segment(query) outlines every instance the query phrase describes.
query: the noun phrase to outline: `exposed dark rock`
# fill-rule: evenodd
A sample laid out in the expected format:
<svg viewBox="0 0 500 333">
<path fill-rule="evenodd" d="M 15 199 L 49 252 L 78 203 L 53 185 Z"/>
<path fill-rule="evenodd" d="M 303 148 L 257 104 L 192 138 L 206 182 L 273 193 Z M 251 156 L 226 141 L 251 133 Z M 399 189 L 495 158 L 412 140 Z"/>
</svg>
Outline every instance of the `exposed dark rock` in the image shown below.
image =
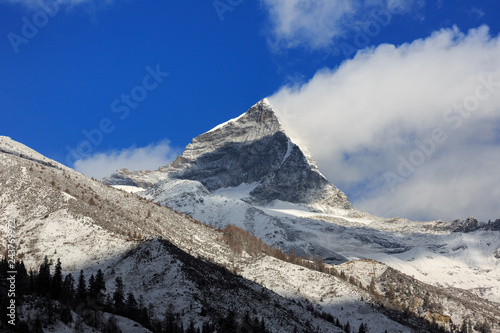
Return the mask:
<svg viewBox="0 0 500 333">
<path fill-rule="evenodd" d="M 484 227 L 488 230 L 496 231 L 500 231 L 500 219 L 497 219 L 493 222 L 489 221 L 489 223 Z"/>
<path fill-rule="evenodd" d="M 466 233 L 471 232 L 478 230 L 480 226 L 478 222 L 475 218 L 470 217 L 463 221 L 459 220 L 455 220 L 452 222 L 451 229 L 454 232 L 462 232 Z"/>
</svg>

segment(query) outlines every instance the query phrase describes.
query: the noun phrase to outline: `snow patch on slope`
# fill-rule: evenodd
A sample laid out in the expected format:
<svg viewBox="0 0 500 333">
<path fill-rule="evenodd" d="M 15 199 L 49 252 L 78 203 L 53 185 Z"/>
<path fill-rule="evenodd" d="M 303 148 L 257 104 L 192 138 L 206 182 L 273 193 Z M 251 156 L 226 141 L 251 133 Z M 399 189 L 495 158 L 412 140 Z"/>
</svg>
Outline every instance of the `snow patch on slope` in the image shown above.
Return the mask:
<svg viewBox="0 0 500 333">
<path fill-rule="evenodd" d="M 263 207 L 258 207 L 268 214 L 272 216 L 279 217 L 305 217 L 315 215 L 311 210 L 306 207 L 296 204 L 279 200 L 275 200 L 269 204 Z"/>
<path fill-rule="evenodd" d="M 243 183 L 236 187 L 231 187 L 223 188 L 213 191 L 212 193 L 216 195 L 219 195 L 239 200 L 249 198 L 251 197 L 250 193 L 261 183 L 259 182 L 255 182 L 250 184 L 244 183 Z"/>
</svg>

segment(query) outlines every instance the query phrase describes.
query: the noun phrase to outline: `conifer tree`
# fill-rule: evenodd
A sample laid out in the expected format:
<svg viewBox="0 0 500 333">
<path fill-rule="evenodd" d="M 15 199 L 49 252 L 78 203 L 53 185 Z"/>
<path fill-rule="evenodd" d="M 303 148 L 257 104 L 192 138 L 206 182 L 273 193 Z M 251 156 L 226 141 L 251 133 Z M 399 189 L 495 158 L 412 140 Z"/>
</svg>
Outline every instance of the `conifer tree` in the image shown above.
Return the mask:
<svg viewBox="0 0 500 333">
<path fill-rule="evenodd" d="M 124 305 L 124 288 L 123 283 L 121 277 L 116 277 L 115 282 L 115 291 L 113 295 L 113 297 L 114 305 L 117 311 L 119 311 L 123 309 Z"/>
<path fill-rule="evenodd" d="M 25 295 L 29 292 L 29 276 L 26 269 L 23 261 L 16 261 L 15 266 L 15 271 L 17 272 L 16 281 L 16 294 L 20 296 Z"/>
<path fill-rule="evenodd" d="M 77 295 L 76 295 L 78 300 L 81 301 L 85 301 L 87 296 L 87 290 L 85 278 L 83 272 L 81 269 L 78 281 L 77 289 L 76 291 Z"/>
<path fill-rule="evenodd" d="M 55 268 L 54 275 L 53 275 L 50 287 L 50 294 L 52 299 L 60 299 L 60 295 L 62 287 L 63 282 L 62 279 L 62 267 L 60 259 L 58 257 L 57 262 Z"/>
<path fill-rule="evenodd" d="M 133 293 L 129 292 L 127 296 L 126 304 L 127 308 L 131 309 L 136 310 L 138 306 L 138 304 Z"/>
<path fill-rule="evenodd" d="M 97 295 L 97 289 L 94 276 L 95 275 L 91 274 L 88 284 L 88 294 L 89 298 L 95 300 Z"/>
<path fill-rule="evenodd" d="M 140 318 L 140 314 L 138 311 L 138 304 L 133 293 L 129 292 L 127 296 L 126 303 L 125 302 L 126 313 L 128 317 L 134 320 L 136 320 Z"/>
<path fill-rule="evenodd" d="M 344 327 L 344 332 L 349 333 L 351 332 L 350 328 L 350 324 L 348 320 Z"/>
<path fill-rule="evenodd" d="M 62 287 L 61 300 L 64 302 L 71 302 L 75 296 L 74 279 L 71 273 L 69 273 L 69 274 L 65 276 Z"/>
<path fill-rule="evenodd" d="M 50 286 L 50 264 L 49 264 L 47 256 L 45 256 L 44 261 L 40 266 L 39 271 L 38 277 L 36 281 L 36 287 L 38 294 L 42 296 L 46 296 L 48 294 Z"/>
<path fill-rule="evenodd" d="M 33 271 L 30 267 L 29 276 L 29 293 L 33 294 L 36 291 L 35 276 Z"/>
<path fill-rule="evenodd" d="M 104 293 L 106 290 L 104 275 L 101 269 L 99 269 L 95 277 L 96 288 L 97 292 L 97 296 L 96 298 L 99 304 L 103 304 L 104 302 Z"/>
</svg>

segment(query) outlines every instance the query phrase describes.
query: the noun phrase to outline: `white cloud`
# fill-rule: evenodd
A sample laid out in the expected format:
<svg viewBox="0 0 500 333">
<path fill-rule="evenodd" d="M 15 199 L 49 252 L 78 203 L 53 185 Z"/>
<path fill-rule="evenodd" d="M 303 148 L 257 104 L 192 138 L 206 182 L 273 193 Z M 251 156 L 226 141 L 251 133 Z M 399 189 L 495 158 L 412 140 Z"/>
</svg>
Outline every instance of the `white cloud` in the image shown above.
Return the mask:
<svg viewBox="0 0 500 333">
<path fill-rule="evenodd" d="M 261 0 L 268 13 L 271 26 L 271 34 L 268 40 L 273 48 L 277 50 L 283 47 L 291 48 L 302 46 L 318 49 L 327 48 L 333 45 L 336 40 L 348 33 L 361 29 L 373 29 L 370 24 L 381 24 L 385 26 L 393 15 L 411 13 L 424 6 L 425 0 L 299 0 Z M 374 37 L 370 31 L 369 36 Z M 379 23 L 379 19 L 385 22 Z M 375 34 L 380 33 L 375 30 Z"/>
<path fill-rule="evenodd" d="M 126 168 L 132 171 L 141 170 L 154 170 L 161 166 L 166 165 L 175 159 L 179 154 L 179 149 L 171 147 L 169 141 L 165 140 L 164 141 L 139 148 L 133 147 L 121 150 L 104 153 L 97 153 L 84 159 L 78 160 L 74 163 L 74 169 L 86 175 L 99 179 L 110 175 L 117 170 L 122 168 Z"/>
<path fill-rule="evenodd" d="M 500 38 L 490 36 L 488 28 L 484 26 L 464 34 L 456 29 L 444 29 L 427 38 L 399 46 L 383 45 L 359 52 L 354 59 L 346 61 L 336 70 L 322 69 L 306 84 L 297 87 L 284 87 L 270 98 L 272 104 L 285 115 L 283 120 L 289 128 L 303 139 L 317 159 L 320 169 L 331 181 L 349 194 L 357 207 L 382 216 L 398 216 L 420 219 L 440 218 L 451 219 L 472 216 L 484 219 L 500 218 L 500 178 L 498 170 L 500 157 Z M 492 80 L 491 85 L 482 83 Z"/>
<path fill-rule="evenodd" d="M 342 21 L 348 15 L 354 13 L 354 2 L 346 0 L 323 0 L 319 1 L 307 0 L 263 0 L 273 24 L 273 31 L 275 42 L 286 44 L 287 47 L 293 47 L 304 43 L 308 43 L 314 48 L 330 44 L 332 38 L 342 33 Z"/>
</svg>

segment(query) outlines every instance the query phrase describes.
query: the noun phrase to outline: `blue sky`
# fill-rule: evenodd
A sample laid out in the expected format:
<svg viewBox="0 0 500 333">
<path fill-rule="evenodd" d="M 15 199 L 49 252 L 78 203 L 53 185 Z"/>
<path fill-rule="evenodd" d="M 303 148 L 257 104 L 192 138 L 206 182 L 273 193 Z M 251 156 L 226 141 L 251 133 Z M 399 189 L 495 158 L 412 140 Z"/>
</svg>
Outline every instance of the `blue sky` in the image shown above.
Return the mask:
<svg viewBox="0 0 500 333">
<path fill-rule="evenodd" d="M 500 185 L 496 170 L 487 163 L 467 169 L 453 169 L 451 180 L 440 176 L 470 152 L 483 154 L 493 163 L 498 158 L 499 134 L 495 131 L 500 113 L 496 85 L 487 101 L 479 106 L 485 117 L 448 118 L 451 125 L 467 120 L 447 135 L 453 139 L 437 145 L 421 164 L 415 138 L 424 143 L 440 125 L 439 116 L 446 114 L 447 105 L 466 100 L 472 88 L 453 84 L 466 81 L 466 77 L 450 75 L 458 72 L 488 79 L 488 74 L 496 75 L 500 67 L 495 59 L 498 44 L 500 3 L 493 0 L 467 1 L 330 0 L 186 1 L 95 1 L 44 0 L 45 10 L 34 0 L 0 0 L 1 43 L 0 58 L 1 135 L 9 136 L 49 157 L 73 167 L 78 158 L 77 169 L 98 178 L 119 167 L 135 169 L 156 168 L 174 158 L 192 138 L 241 113 L 260 99 L 269 96 L 289 124 L 311 149 L 323 173 L 350 196 L 356 206 L 380 215 L 416 218 L 462 218 L 473 215 L 483 218 L 500 218 L 498 190 L 484 188 L 483 184 Z M 356 140 L 347 133 L 340 138 L 330 133 L 340 133 L 336 126 L 362 128 L 356 122 L 378 112 L 386 122 L 377 127 L 373 119 L 362 132 L 373 133 L 364 140 L 353 130 Z M 393 100 L 392 96 L 380 96 L 382 88 L 391 90 L 397 97 L 410 96 L 391 106 L 357 102 L 370 99 Z M 394 91 L 410 78 L 399 74 L 410 69 L 416 83 L 403 91 Z M 344 89 L 353 100 L 330 99 Z M 370 86 L 352 83 L 359 73 Z M 433 63 L 448 53 L 452 62 Z M 490 136 L 479 139 L 473 133 L 489 131 Z M 442 193 L 461 193 L 444 201 Z M 401 171 L 410 158 L 409 175 Z M 477 172 L 488 173 L 488 178 L 474 178 Z M 434 84 L 439 97 L 426 90 Z M 436 109 L 426 117 L 421 110 Z M 436 101 L 448 93 L 451 84 L 449 99 Z M 462 193 L 464 186 L 471 189 L 469 195 Z M 335 106 L 343 103 L 346 109 L 337 110 Z M 400 70 L 395 71 L 397 62 L 402 61 Z M 395 107 L 399 113 L 385 112 Z M 483 55 L 476 65 L 469 64 Z M 320 137 L 313 132 L 327 133 Z"/>
</svg>

